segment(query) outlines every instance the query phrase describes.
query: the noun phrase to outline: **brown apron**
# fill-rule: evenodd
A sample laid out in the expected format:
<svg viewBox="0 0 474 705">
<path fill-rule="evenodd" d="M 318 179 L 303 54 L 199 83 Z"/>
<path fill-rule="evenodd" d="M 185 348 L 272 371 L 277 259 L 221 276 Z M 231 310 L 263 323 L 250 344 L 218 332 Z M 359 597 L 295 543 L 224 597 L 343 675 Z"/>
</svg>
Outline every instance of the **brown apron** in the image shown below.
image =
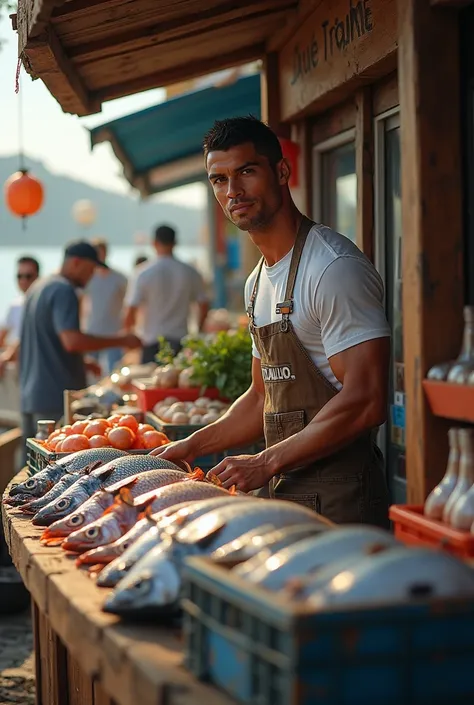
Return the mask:
<svg viewBox="0 0 474 705">
<path fill-rule="evenodd" d="M 260 356 L 265 389 L 264 422 L 266 446 L 270 447 L 302 430 L 338 391 L 318 369 L 295 333 L 290 317 L 293 310 L 293 295 L 298 267 L 307 236 L 314 223 L 303 216 L 292 254 L 284 302 L 277 304 L 276 313 L 282 317 L 280 321 L 256 328 L 254 312 L 263 260 L 262 258 L 247 311 L 250 321 L 250 329 Z M 388 528 L 388 492 L 384 474 L 383 456 L 375 442 L 376 429 L 363 435 L 336 453 L 302 468 L 298 468 L 273 478 L 269 486 L 258 491 L 258 495 L 294 501 L 309 507 L 336 523 L 368 523 Z"/>
</svg>

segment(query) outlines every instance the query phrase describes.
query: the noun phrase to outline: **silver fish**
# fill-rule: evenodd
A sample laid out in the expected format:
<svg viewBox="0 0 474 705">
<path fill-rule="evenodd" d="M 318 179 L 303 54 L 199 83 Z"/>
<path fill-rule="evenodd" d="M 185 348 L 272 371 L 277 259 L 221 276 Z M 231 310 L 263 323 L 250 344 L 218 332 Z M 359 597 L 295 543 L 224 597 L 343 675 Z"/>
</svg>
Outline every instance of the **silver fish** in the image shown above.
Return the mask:
<svg viewBox="0 0 474 705">
<path fill-rule="evenodd" d="M 230 504 L 236 500 L 243 499 L 240 495 L 218 497 L 175 505 L 152 516 L 148 521 L 149 529 L 118 558 L 113 560 L 100 574 L 97 579 L 97 585 L 105 587 L 114 587 L 133 567 L 137 562 L 159 543 L 161 536 L 171 536 L 188 523 L 213 510 Z M 247 500 L 263 501 L 252 497 L 247 497 Z M 154 522 L 153 527 L 149 522 Z"/>
<path fill-rule="evenodd" d="M 230 561 L 246 561 L 247 566 L 250 562 L 249 558 L 258 557 L 261 562 L 263 554 L 267 557 L 300 540 L 330 529 L 323 524 L 316 524 L 312 522 L 276 529 L 271 524 L 264 527 L 258 527 L 217 549 L 211 556 L 213 560 L 225 562 Z"/>
<path fill-rule="evenodd" d="M 155 497 L 151 505 L 151 511 L 154 513 L 185 501 L 194 500 L 195 501 L 218 496 L 232 497 L 233 495 L 223 488 L 207 482 L 199 481 L 172 483 L 154 492 Z M 147 493 L 138 497 L 135 501 L 138 504 L 142 504 L 147 498 Z"/>
<path fill-rule="evenodd" d="M 347 525 L 316 536 L 305 539 L 272 555 L 254 571 L 249 573 L 245 567 L 245 563 L 232 569 L 238 575 L 243 574 L 247 580 L 271 590 L 279 590 L 291 579 L 306 576 L 333 561 L 338 560 L 355 552 L 399 545 L 396 539 L 387 531 L 370 526 L 360 525 Z"/>
<path fill-rule="evenodd" d="M 167 485 L 185 480 L 191 476 L 181 470 L 169 469 L 157 469 L 147 470 L 113 484 L 107 483 L 107 488 L 109 492 L 117 492 L 126 486 L 135 497 Z"/>
<path fill-rule="evenodd" d="M 79 472 L 74 474 L 68 473 L 64 474 L 46 494 L 39 498 L 25 504 L 19 509 L 22 513 L 34 515 L 42 508 L 57 498 L 67 489 L 75 483 L 82 476 Z"/>
<path fill-rule="evenodd" d="M 168 462 L 152 456 L 135 456 L 129 455 L 111 461 L 97 470 L 82 478 L 58 498 L 39 511 L 33 518 L 33 524 L 41 526 L 47 526 L 61 518 L 73 512 L 99 489 L 105 489 L 120 481 L 151 469 L 162 468 L 164 463 Z"/>
<path fill-rule="evenodd" d="M 11 488 L 10 495 L 25 494 L 30 495 L 32 499 L 42 496 L 52 488 L 55 483 L 67 472 L 74 473 L 85 469 L 94 466 L 102 465 L 120 457 L 128 455 L 123 451 L 111 448 L 96 448 L 76 452 L 62 458 L 52 463 L 29 479 Z"/>
<path fill-rule="evenodd" d="M 105 600 L 104 611 L 122 615 L 173 613 L 178 610 L 182 584 L 181 576 L 184 559 L 192 555 L 210 555 L 221 546 L 254 528 L 270 524 L 280 527 L 305 522 L 320 523 L 318 516 L 312 511 L 294 503 L 277 500 L 265 502 L 258 500 L 251 500 L 247 502 L 240 502 L 235 506 L 228 506 L 209 512 L 185 526 L 174 538 L 168 537 L 163 540 L 137 563 L 127 576 L 118 583 L 114 592 Z"/>
<path fill-rule="evenodd" d="M 41 537 L 41 542 L 46 545 L 52 546 L 59 545 L 63 542 L 64 538 L 81 527 L 92 522 L 100 517 L 115 501 L 114 495 L 106 490 L 99 490 L 88 499 L 75 511 L 63 518 L 56 521 L 47 528 L 43 533 Z"/>
</svg>

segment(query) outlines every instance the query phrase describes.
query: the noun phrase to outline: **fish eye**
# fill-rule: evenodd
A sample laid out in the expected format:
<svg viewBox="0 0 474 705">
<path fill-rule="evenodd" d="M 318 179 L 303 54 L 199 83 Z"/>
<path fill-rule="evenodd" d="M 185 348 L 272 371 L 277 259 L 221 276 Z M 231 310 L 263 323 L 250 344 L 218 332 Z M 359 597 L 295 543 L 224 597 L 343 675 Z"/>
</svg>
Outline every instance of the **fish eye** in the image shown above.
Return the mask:
<svg viewBox="0 0 474 705">
<path fill-rule="evenodd" d="M 33 489 L 36 486 L 37 482 L 35 479 L 30 479 L 25 482 L 25 488 L 29 489 Z"/>
<path fill-rule="evenodd" d="M 70 524 L 75 526 L 79 525 L 83 523 L 83 517 L 80 515 L 75 515 L 69 518 L 71 519 L 69 520 Z"/>
<path fill-rule="evenodd" d="M 128 542 L 125 542 L 122 546 L 122 551 L 124 551 L 128 549 L 130 545 Z"/>
<path fill-rule="evenodd" d="M 92 539 L 95 538 L 99 535 L 100 531 L 101 530 L 97 527 L 92 527 L 88 529 L 87 528 L 86 535 L 87 537 Z"/>
<path fill-rule="evenodd" d="M 150 592 L 151 581 L 147 578 L 137 580 L 131 587 L 131 590 L 141 595 L 144 595 Z"/>
<path fill-rule="evenodd" d="M 64 509 L 68 507 L 70 503 L 70 499 L 64 498 L 57 502 L 56 507 L 61 510 L 62 509 Z"/>
</svg>

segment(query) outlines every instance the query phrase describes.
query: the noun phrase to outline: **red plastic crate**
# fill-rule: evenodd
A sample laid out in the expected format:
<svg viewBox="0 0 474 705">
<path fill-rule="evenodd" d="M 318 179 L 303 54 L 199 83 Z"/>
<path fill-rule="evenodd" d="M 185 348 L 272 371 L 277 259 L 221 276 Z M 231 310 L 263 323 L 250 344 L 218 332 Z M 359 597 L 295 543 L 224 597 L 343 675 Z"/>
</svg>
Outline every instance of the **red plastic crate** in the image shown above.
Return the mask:
<svg viewBox="0 0 474 705">
<path fill-rule="evenodd" d="M 395 537 L 407 545 L 428 546 L 442 549 L 462 559 L 474 558 L 474 535 L 468 532 L 457 530 L 439 521 L 426 517 L 423 513 L 424 509 L 422 505 L 391 505 L 390 510 L 390 518 L 393 522 Z"/>
<path fill-rule="evenodd" d="M 200 388 L 174 388 L 168 389 L 151 387 L 144 382 L 134 382 L 133 389 L 137 396 L 138 407 L 144 412 L 152 411 L 155 405 L 168 397 L 174 397 L 180 401 L 185 402 L 192 402 L 203 396 L 212 399 L 220 399 L 219 390 L 216 388 L 207 388 L 205 391 Z"/>
</svg>

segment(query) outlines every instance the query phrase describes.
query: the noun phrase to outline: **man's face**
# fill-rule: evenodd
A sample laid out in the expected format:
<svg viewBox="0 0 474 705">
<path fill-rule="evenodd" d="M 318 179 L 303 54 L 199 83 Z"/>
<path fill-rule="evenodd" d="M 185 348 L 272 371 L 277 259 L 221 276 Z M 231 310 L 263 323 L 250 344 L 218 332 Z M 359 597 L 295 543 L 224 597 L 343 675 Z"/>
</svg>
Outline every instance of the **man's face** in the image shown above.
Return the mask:
<svg viewBox="0 0 474 705">
<path fill-rule="evenodd" d="M 228 218 L 240 229 L 246 231 L 257 230 L 269 224 L 282 205 L 282 187 L 286 185 L 289 176 L 285 159 L 273 168 L 266 157 L 258 154 L 252 143 L 246 143 L 223 151 L 213 151 L 208 153 L 206 162 L 208 177 L 217 200 Z"/>
<path fill-rule="evenodd" d="M 17 277 L 18 285 L 21 291 L 25 293 L 29 289 L 32 284 L 38 277 L 38 273 L 36 267 L 33 263 L 29 262 L 25 262 L 23 263 L 19 263 L 17 269 Z"/>
<path fill-rule="evenodd" d="M 96 265 L 93 261 L 75 257 L 73 259 L 71 271 L 71 278 L 74 282 L 75 285 L 82 288 L 86 286 L 92 277 L 95 271 Z"/>
</svg>

